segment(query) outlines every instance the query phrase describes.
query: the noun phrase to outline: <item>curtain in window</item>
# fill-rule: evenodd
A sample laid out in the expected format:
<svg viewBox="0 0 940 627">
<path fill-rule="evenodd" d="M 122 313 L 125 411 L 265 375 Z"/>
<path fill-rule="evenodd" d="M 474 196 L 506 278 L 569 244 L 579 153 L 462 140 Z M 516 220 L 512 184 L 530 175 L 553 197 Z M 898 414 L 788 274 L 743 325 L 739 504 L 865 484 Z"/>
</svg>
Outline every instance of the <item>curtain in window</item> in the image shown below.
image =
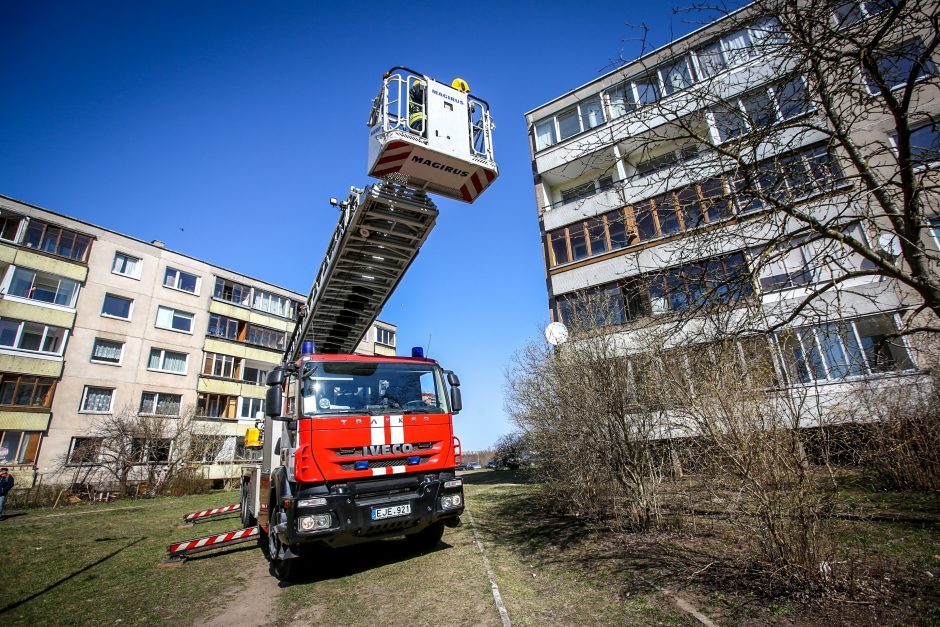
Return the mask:
<svg viewBox="0 0 940 627">
<path fill-rule="evenodd" d="M 164 360 L 164 370 L 175 372 L 184 372 L 186 367 L 186 355 L 181 353 L 166 352 Z"/>
<path fill-rule="evenodd" d="M 550 119 L 535 125 L 536 143 L 537 150 L 543 149 L 556 143 L 554 123 L 554 119 Z"/>
<path fill-rule="evenodd" d="M 173 316 L 174 310 L 160 306 L 158 308 L 156 322 L 157 326 L 165 328 L 172 328 Z"/>
<path fill-rule="evenodd" d="M 105 412 L 110 410 L 112 394 L 113 390 L 105 389 L 89 388 L 86 393 L 85 410 L 90 411 L 98 411 Z"/>
<path fill-rule="evenodd" d="M 750 39 L 747 30 L 741 30 L 723 38 L 729 64 L 733 65 L 744 62 L 755 52 L 752 48 Z"/>
<path fill-rule="evenodd" d="M 122 348 L 122 344 L 110 342 L 96 341 L 93 350 L 93 359 L 96 359 L 110 361 L 119 361 L 121 356 Z"/>
</svg>

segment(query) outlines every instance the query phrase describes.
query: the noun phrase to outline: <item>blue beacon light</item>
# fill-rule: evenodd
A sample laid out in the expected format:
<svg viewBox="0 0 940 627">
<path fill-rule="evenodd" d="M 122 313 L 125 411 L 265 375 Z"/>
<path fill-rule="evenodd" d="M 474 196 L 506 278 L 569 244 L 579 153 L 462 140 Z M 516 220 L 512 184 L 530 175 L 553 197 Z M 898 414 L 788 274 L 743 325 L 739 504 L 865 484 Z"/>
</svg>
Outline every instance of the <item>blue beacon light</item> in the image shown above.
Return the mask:
<svg viewBox="0 0 940 627">
<path fill-rule="evenodd" d="M 422 346 L 417 346 L 412 348 L 411 353 L 412 358 L 424 358 L 424 350 Z"/>
<path fill-rule="evenodd" d="M 369 465 L 369 461 L 358 461 L 356 462 L 355 463 L 355 470 L 364 470 L 368 469 Z"/>
<path fill-rule="evenodd" d="M 301 347 L 301 354 L 305 356 L 314 354 L 314 341 L 303 341 Z"/>
</svg>

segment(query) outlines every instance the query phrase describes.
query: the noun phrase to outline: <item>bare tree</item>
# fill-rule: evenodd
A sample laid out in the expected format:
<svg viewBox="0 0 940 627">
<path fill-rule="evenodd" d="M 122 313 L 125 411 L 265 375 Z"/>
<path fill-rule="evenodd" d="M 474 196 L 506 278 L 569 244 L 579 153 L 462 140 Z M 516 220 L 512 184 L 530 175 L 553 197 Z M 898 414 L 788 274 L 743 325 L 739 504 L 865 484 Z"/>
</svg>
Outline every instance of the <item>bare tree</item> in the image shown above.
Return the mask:
<svg viewBox="0 0 940 627">
<path fill-rule="evenodd" d="M 163 414 L 143 413 L 129 406 L 112 413 L 97 416 L 70 453 L 59 462 L 64 476 L 69 476 L 73 484 L 110 484 L 123 495 L 131 484 L 146 484 L 152 495 L 181 475 L 215 460 L 224 444 L 221 424 L 196 420 L 194 409 L 175 405 Z"/>
</svg>

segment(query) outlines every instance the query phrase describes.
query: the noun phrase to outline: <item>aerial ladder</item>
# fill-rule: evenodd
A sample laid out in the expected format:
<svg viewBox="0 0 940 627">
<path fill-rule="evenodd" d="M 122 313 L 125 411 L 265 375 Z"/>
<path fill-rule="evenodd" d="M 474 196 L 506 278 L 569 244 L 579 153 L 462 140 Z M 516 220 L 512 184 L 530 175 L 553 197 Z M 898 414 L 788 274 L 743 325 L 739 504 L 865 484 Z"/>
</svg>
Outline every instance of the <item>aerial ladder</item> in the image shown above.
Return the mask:
<svg viewBox="0 0 940 627">
<path fill-rule="evenodd" d="M 356 361 L 352 354 L 409 268 L 434 226 L 439 212 L 429 193 L 472 204 L 498 176 L 492 141 L 493 124 L 487 102 L 473 95 L 462 78 L 447 85 L 408 68 L 396 67 L 386 73 L 369 115 L 368 173 L 380 181 L 360 189 L 353 187 L 343 200 L 329 200 L 341 213 L 284 353 L 282 366 L 269 374 L 265 421 L 246 435 L 246 446 L 262 448 L 262 463 L 244 467 L 240 503 L 185 515 L 183 521 L 193 524 L 239 513 L 244 528 L 177 542 L 167 547 L 169 559 L 179 560 L 198 552 L 254 541 L 265 543 L 275 576 L 286 578 L 302 541 L 317 540 L 337 546 L 403 530 L 407 538 L 433 541 L 444 523 L 455 527 L 463 510 L 462 481 L 452 475 L 460 454 L 459 440 L 453 436 L 451 415 L 460 410 L 459 379 L 416 350 L 412 357 Z M 388 387 L 395 375 L 377 382 L 362 377 L 353 391 L 330 385 L 347 399 L 377 393 L 384 405 L 369 405 L 353 418 L 345 418 L 352 410 L 323 395 L 305 397 L 308 378 L 319 368 L 361 373 L 376 368 L 392 372 L 401 365 L 440 382 L 431 392 L 422 387 L 412 399 L 393 407 Z M 353 512 L 332 497 L 362 503 Z M 317 448 L 317 442 L 338 438 L 335 446 Z M 309 531 L 323 536 L 306 538 L 306 522 L 318 527 Z M 312 440 L 303 441 L 305 432 L 322 428 Z M 295 404 L 283 401 L 283 392 L 294 395 Z M 354 361 L 352 371 L 336 365 Z M 353 375 L 328 378 L 345 382 Z M 320 412 L 315 423 L 307 417 Z"/>
</svg>

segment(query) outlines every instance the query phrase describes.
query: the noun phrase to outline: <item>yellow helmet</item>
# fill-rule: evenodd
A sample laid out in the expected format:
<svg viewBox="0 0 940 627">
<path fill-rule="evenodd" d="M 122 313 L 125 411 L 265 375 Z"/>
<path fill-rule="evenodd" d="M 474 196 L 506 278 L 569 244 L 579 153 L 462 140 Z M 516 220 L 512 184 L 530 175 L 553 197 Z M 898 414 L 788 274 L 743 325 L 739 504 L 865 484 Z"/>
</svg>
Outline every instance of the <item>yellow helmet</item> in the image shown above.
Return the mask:
<svg viewBox="0 0 940 627">
<path fill-rule="evenodd" d="M 452 87 L 464 93 L 469 93 L 470 89 L 469 84 L 463 79 L 458 77 L 453 80 L 451 84 Z"/>
</svg>

